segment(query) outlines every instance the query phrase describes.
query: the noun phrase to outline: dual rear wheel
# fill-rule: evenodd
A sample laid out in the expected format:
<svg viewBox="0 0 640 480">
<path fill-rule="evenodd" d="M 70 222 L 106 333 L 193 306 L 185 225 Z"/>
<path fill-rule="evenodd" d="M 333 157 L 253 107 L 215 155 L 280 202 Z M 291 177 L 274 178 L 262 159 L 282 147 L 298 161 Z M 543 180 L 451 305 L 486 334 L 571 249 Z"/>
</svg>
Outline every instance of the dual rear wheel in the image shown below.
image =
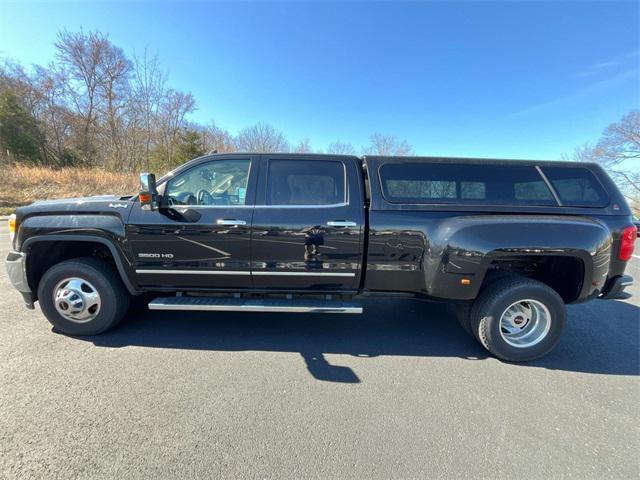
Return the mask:
<svg viewBox="0 0 640 480">
<path fill-rule="evenodd" d="M 554 348 L 560 339 L 566 323 L 566 307 L 563 300 L 553 289 L 542 283 L 532 279 L 520 277 L 504 277 L 487 286 L 473 304 L 458 307 L 458 318 L 463 328 L 473 335 L 487 350 L 500 359 L 516 362 L 527 361 L 542 357 Z"/>
</svg>

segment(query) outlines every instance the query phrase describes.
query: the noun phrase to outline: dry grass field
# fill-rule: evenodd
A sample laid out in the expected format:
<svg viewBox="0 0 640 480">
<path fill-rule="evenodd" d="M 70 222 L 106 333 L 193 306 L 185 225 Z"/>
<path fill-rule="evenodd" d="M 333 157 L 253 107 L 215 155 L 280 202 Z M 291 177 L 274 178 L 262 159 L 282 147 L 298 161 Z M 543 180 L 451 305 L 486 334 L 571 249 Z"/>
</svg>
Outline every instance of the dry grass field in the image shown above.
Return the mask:
<svg viewBox="0 0 640 480">
<path fill-rule="evenodd" d="M 138 189 L 138 176 L 134 173 L 123 173 L 91 168 L 71 168 L 53 169 L 46 167 L 42 167 L 19 165 L 1 165 L 0 198 L 0 215 L 10 214 L 18 206 L 25 205 L 37 200 L 108 194 L 119 194 L 123 195 L 135 193 Z"/>
</svg>

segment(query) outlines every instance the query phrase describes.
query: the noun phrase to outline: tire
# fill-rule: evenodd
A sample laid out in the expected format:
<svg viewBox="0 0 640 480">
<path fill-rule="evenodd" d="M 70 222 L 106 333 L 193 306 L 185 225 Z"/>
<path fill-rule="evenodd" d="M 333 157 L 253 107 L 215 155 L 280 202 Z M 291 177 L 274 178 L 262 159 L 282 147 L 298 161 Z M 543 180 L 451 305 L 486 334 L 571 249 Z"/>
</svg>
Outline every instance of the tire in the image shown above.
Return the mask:
<svg viewBox="0 0 640 480">
<path fill-rule="evenodd" d="M 455 304 L 456 316 L 458 322 L 464 331 L 479 341 L 480 341 L 476 330 L 472 327 L 471 318 L 472 308 L 474 304 L 473 302 L 466 302 L 462 303 Z M 514 278 L 513 275 L 506 272 L 497 272 L 486 276 L 483 282 L 482 289 L 480 295 L 493 284 L 505 278 Z"/>
<path fill-rule="evenodd" d="M 56 330 L 69 335 L 97 335 L 115 326 L 127 312 L 131 298 L 115 269 L 106 262 L 89 257 L 69 260 L 55 265 L 45 272 L 38 286 L 38 298 L 41 309 L 46 317 Z M 77 315 L 73 309 L 79 310 L 78 304 L 84 307 Z M 61 313 L 66 305 L 66 316 Z M 77 318 L 70 318 L 71 314 Z M 82 297 L 77 300 L 78 294 Z"/>
<path fill-rule="evenodd" d="M 544 356 L 556 346 L 564 330 L 566 321 L 566 307 L 563 300 L 553 289 L 538 281 L 521 277 L 508 277 L 496 281 L 486 288 L 473 304 L 470 317 L 470 325 L 473 332 L 483 346 L 496 357 L 505 361 L 520 362 L 533 360 Z"/>
<path fill-rule="evenodd" d="M 471 303 L 463 303 L 455 305 L 456 319 L 457 317 L 458 322 L 465 332 L 466 332 L 470 335 L 474 336 L 472 329 L 470 320 L 471 308 Z"/>
</svg>

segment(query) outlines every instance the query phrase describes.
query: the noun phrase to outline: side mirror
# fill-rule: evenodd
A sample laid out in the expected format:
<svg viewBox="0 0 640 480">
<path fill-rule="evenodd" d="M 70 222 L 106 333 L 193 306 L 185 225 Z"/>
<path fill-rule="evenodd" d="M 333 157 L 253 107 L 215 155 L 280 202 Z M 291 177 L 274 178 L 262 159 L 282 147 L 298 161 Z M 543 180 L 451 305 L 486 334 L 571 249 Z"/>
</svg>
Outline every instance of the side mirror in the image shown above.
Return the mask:
<svg viewBox="0 0 640 480">
<path fill-rule="evenodd" d="M 155 175 L 151 173 L 140 173 L 140 187 L 139 198 L 141 205 L 144 210 L 153 210 L 157 208 L 157 196 L 158 198 Z"/>
</svg>

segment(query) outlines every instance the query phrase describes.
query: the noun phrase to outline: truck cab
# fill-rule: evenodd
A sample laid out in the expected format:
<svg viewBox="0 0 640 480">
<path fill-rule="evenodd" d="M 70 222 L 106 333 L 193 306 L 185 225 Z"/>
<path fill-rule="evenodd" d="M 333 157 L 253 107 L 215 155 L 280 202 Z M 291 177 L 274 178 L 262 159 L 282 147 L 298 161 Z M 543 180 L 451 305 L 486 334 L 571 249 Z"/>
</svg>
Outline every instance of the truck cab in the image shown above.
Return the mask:
<svg viewBox="0 0 640 480">
<path fill-rule="evenodd" d="M 137 282 L 145 288 L 190 288 L 210 290 L 267 291 L 356 293 L 361 277 L 362 249 L 365 221 L 363 182 L 358 159 L 354 157 L 298 155 L 252 155 L 232 154 L 205 158 L 165 176 L 158 183 L 156 196 L 161 199 L 157 208 L 150 209 L 138 202 L 133 205 L 127 226 L 127 238 L 130 242 Z"/>
</svg>

